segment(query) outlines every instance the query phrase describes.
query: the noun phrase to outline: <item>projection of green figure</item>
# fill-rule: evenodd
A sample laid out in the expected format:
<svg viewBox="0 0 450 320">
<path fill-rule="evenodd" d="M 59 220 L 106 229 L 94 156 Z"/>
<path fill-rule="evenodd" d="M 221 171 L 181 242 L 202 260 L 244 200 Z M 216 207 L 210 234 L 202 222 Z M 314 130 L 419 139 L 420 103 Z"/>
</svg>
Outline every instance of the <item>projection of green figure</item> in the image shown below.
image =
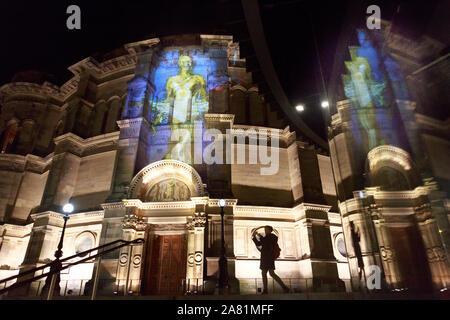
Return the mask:
<svg viewBox="0 0 450 320">
<path fill-rule="evenodd" d="M 146 77 L 149 81 L 152 92 L 147 104 L 151 110 L 149 118 L 152 131 L 148 138 L 149 148 L 149 161 L 157 161 L 163 159 L 172 159 L 181 161 L 192 165 L 194 158 L 198 159 L 203 149 L 193 146 L 194 138 L 200 136 L 200 144 L 204 147 L 201 139 L 204 129 L 204 116 L 210 110 L 209 95 L 211 90 L 216 90 L 228 82 L 227 67 L 227 49 L 215 49 L 211 52 L 193 48 L 188 50 L 184 48 L 160 52 L 154 59 L 154 68 L 150 69 Z"/>
<path fill-rule="evenodd" d="M 353 106 L 356 111 L 360 125 L 367 133 L 367 144 L 369 150 L 377 146 L 377 142 L 380 143 L 377 130 L 376 115 L 376 108 L 385 105 L 384 98 L 385 82 L 378 82 L 373 79 L 371 67 L 367 58 L 361 57 L 357 54 L 358 47 L 349 47 L 351 57 L 351 61 L 346 61 L 345 64 L 349 74 L 343 76 L 345 94 L 351 101 Z"/>
<path fill-rule="evenodd" d="M 177 124 L 189 122 L 192 120 L 201 120 L 201 115 L 208 110 L 208 98 L 205 79 L 200 75 L 196 75 L 192 74 L 193 61 L 191 57 L 185 55 L 181 55 L 178 62 L 179 72 L 176 76 L 169 77 L 166 83 L 166 87 L 167 95 L 165 103 L 169 107 L 168 122 L 172 125 L 172 130 L 178 128 Z M 166 155 L 166 159 L 170 159 L 174 157 L 178 160 L 189 163 L 191 158 L 184 149 L 190 145 L 192 137 L 188 135 L 184 135 L 181 141 L 175 145 L 173 149 Z"/>
<path fill-rule="evenodd" d="M 207 101 L 206 82 L 202 75 L 192 75 L 192 59 L 188 56 L 180 56 L 179 63 L 180 71 L 178 75 L 170 77 L 167 81 L 166 85 L 167 95 L 167 99 L 170 105 L 169 122 L 176 123 L 183 123 L 191 120 L 192 113 L 194 112 L 194 119 L 201 120 L 197 117 L 200 111 L 205 111 L 208 107 Z"/>
</svg>

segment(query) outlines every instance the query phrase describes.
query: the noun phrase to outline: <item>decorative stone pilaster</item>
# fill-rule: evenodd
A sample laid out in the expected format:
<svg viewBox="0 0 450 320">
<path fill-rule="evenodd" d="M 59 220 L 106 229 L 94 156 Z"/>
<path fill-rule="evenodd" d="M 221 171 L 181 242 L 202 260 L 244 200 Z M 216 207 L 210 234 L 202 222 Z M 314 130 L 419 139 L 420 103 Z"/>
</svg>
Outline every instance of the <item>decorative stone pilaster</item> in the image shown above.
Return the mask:
<svg viewBox="0 0 450 320">
<path fill-rule="evenodd" d="M 195 212 L 191 219 L 187 222 L 186 226 L 188 231 L 187 258 L 186 279 L 186 290 L 189 292 L 196 290 L 203 285 L 203 275 L 204 253 L 204 230 L 206 223 L 206 216 L 205 212 Z"/>
<path fill-rule="evenodd" d="M 439 290 L 440 289 L 448 287 L 450 283 L 450 265 L 441 237 L 442 237 L 442 233 L 437 224 L 437 223 L 432 214 L 432 206 L 428 202 L 415 208 L 415 215 L 426 253 L 427 259 L 429 266 L 434 287 Z"/>
<path fill-rule="evenodd" d="M 384 273 L 384 276 L 388 289 L 393 289 L 400 288 L 402 280 L 400 271 L 396 262 L 396 258 L 395 251 L 392 246 L 392 238 L 388 229 L 384 218 L 381 216 L 374 221 L 374 226 L 376 234 L 381 257 L 381 261 Z"/>
<path fill-rule="evenodd" d="M 118 289 L 124 293 L 124 295 L 138 293 L 141 285 L 141 273 L 143 253 L 143 243 L 132 245 L 121 248 L 119 256 L 119 262 L 116 280 Z M 127 215 L 123 221 L 123 240 L 130 241 L 137 239 L 144 238 L 147 225 L 142 218 L 142 217 L 135 213 L 136 208 L 128 207 L 127 210 Z"/>
</svg>

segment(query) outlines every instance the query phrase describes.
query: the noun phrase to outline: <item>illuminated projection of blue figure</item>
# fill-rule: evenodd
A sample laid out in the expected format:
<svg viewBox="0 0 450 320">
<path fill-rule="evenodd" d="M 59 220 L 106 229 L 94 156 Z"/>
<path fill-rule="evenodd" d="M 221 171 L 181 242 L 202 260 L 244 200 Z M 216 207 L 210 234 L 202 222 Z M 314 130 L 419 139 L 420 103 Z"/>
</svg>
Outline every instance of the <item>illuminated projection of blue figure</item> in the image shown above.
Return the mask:
<svg viewBox="0 0 450 320">
<path fill-rule="evenodd" d="M 214 52 L 210 49 L 207 53 L 202 49 L 178 50 L 163 51 L 154 62 L 156 68 L 152 70 L 148 77 L 155 89 L 152 99 L 149 103 L 151 107 L 151 123 L 154 132 L 151 139 L 152 151 L 150 157 L 153 162 L 162 159 L 174 159 L 192 164 L 192 144 L 194 136 L 194 124 L 198 122 L 203 123 L 204 116 L 209 110 L 209 94 L 210 90 L 216 89 L 228 81 L 227 68 L 227 51 L 221 48 Z"/>
<path fill-rule="evenodd" d="M 127 92 L 127 99 L 125 107 L 122 115 L 122 119 L 128 119 L 142 116 L 143 110 L 145 103 L 146 95 L 149 90 L 149 84 L 147 79 L 141 76 L 134 79 L 130 82 Z"/>
<path fill-rule="evenodd" d="M 351 61 L 346 61 L 345 64 L 349 74 L 343 76 L 345 94 L 351 101 L 357 116 L 358 124 L 367 134 L 366 146 L 368 151 L 378 145 L 386 142 L 383 135 L 380 135 L 380 123 L 390 121 L 390 111 L 387 107 L 386 90 L 386 79 L 380 68 L 380 60 L 377 50 L 374 48 L 364 32 L 358 30 L 358 37 L 361 47 L 349 47 Z"/>
<path fill-rule="evenodd" d="M 170 103 L 169 122 L 176 123 L 183 123 L 191 120 L 192 114 L 194 110 L 194 120 L 201 120 L 200 113 L 207 111 L 208 107 L 207 99 L 206 84 L 205 79 L 200 75 L 194 75 L 191 73 L 192 65 L 192 59 L 188 56 L 180 56 L 179 61 L 180 72 L 178 75 L 170 77 L 167 81 L 166 87 L 167 95 L 167 99 Z"/>
<path fill-rule="evenodd" d="M 156 96 L 157 100 L 153 109 L 153 125 L 164 124 L 191 123 L 189 122 L 202 120 L 204 113 L 208 112 L 209 106 L 208 100 L 209 90 L 205 79 L 213 77 L 216 69 L 214 61 L 204 57 L 186 54 L 180 54 L 178 50 L 166 52 L 163 58 L 155 73 L 154 80 L 156 88 Z"/>
</svg>

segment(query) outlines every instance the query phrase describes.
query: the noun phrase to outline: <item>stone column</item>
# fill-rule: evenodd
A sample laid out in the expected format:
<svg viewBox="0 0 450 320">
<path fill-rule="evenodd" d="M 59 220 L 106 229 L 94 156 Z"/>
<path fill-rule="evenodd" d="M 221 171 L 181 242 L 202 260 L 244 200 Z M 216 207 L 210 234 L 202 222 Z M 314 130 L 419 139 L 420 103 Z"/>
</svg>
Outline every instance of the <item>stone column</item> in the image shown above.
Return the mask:
<svg viewBox="0 0 450 320">
<path fill-rule="evenodd" d="M 415 215 L 418 222 L 418 226 L 426 253 L 429 266 L 434 287 L 438 290 L 449 286 L 450 282 L 450 266 L 441 238 L 441 234 L 437 224 L 431 213 L 431 207 L 428 203 L 418 207 L 417 206 Z"/>
<path fill-rule="evenodd" d="M 401 281 L 402 281 L 400 272 L 397 264 L 395 260 L 395 252 L 391 245 L 392 241 L 390 234 L 385 222 L 384 218 L 380 218 L 374 222 L 376 234 L 381 255 L 381 260 L 383 268 L 386 285 L 388 289 L 392 289 L 399 288 Z"/>
<path fill-rule="evenodd" d="M 120 248 L 118 267 L 116 279 L 116 283 L 119 295 L 123 294 L 125 295 L 138 293 L 140 291 L 141 283 L 141 273 L 142 263 L 143 243 L 127 246 Z M 146 225 L 140 216 L 136 214 L 131 214 L 124 219 L 123 226 L 123 240 L 130 241 L 141 238 L 144 239 Z M 135 208 L 127 208 L 131 210 Z"/>
<path fill-rule="evenodd" d="M 436 182 L 432 179 L 428 179 L 424 182 L 425 184 L 424 190 L 426 190 L 428 199 L 430 203 L 431 213 L 436 223 L 439 232 L 440 240 L 443 245 L 445 253 L 448 260 L 450 256 L 450 222 L 449 215 L 448 211 L 444 202 L 446 198 L 446 191 L 440 191 Z"/>
<path fill-rule="evenodd" d="M 376 205 L 373 196 L 369 196 L 365 195 L 361 198 L 358 191 L 354 191 L 354 198 L 346 204 L 354 209 L 347 219 L 343 219 L 345 235 L 347 243 L 347 248 L 352 248 L 349 251 L 349 262 L 351 273 L 353 283 L 360 283 L 360 287 L 366 288 L 366 280 L 373 272 L 370 266 L 378 266 L 383 271 L 382 252 L 390 249 L 382 248 L 380 241 L 380 236 L 379 222 L 381 215 L 381 211 Z M 350 230 L 350 223 L 353 222 L 355 232 L 359 238 L 359 244 L 361 251 L 362 260 L 364 265 L 364 271 L 359 280 L 359 270 L 358 262 L 354 248 L 354 242 L 358 241 L 352 238 L 352 234 Z M 385 240 L 383 245 L 387 245 Z"/>
<path fill-rule="evenodd" d="M 188 231 L 187 258 L 186 279 L 187 291 L 202 290 L 203 282 L 204 249 L 204 232 L 206 221 L 206 216 L 205 212 L 196 212 L 192 218 L 187 224 Z"/>
<path fill-rule="evenodd" d="M 188 229 L 187 252 L 187 257 L 186 278 L 186 286 L 190 283 L 189 280 L 194 278 L 194 269 L 195 247 L 195 232 L 194 227 L 188 224 L 187 229 Z M 186 287 L 188 291 L 190 289 Z"/>
</svg>

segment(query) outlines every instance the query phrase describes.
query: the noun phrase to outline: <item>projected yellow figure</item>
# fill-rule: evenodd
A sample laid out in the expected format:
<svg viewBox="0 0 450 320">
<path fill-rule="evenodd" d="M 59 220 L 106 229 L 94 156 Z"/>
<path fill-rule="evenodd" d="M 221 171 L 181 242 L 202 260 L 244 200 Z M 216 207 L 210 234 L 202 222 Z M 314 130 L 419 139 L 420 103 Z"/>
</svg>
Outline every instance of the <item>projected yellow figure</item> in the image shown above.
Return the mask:
<svg viewBox="0 0 450 320">
<path fill-rule="evenodd" d="M 369 150 L 376 146 L 379 139 L 377 129 L 375 106 L 375 100 L 380 104 L 384 104 L 383 97 L 383 93 L 385 86 L 384 82 L 377 83 L 373 78 L 370 65 L 367 58 L 357 56 L 357 47 L 350 47 L 351 61 L 346 61 L 345 64 L 350 74 L 343 76 L 345 93 L 355 104 L 356 110 L 360 124 L 365 130 L 368 136 L 368 144 Z"/>
<path fill-rule="evenodd" d="M 200 75 L 193 75 L 192 70 L 193 62 L 191 57 L 183 55 L 180 55 L 178 63 L 180 70 L 179 74 L 168 78 L 166 85 L 167 97 L 170 106 L 169 117 L 169 123 L 183 123 L 191 121 L 193 110 L 193 104 L 195 107 L 193 112 L 198 112 L 205 107 L 205 102 L 207 107 L 207 95 L 205 79 Z"/>
</svg>

